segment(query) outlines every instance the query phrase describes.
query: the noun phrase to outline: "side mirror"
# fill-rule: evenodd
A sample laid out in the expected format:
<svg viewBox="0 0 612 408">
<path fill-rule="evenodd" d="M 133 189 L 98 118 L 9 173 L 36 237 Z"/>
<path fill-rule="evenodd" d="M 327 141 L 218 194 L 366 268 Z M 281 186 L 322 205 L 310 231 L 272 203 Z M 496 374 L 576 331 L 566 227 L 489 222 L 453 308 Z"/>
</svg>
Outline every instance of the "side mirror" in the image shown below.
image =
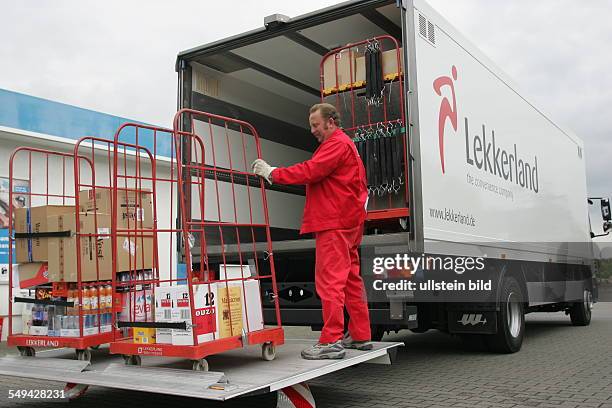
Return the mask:
<svg viewBox="0 0 612 408">
<path fill-rule="evenodd" d="M 612 217 L 610 205 L 610 200 L 606 198 L 601 200 L 601 211 L 603 220 L 608 222 L 612 220 Z"/>
<path fill-rule="evenodd" d="M 612 229 L 612 223 L 611 221 L 607 221 L 603 223 L 603 229 L 604 233 Z"/>
</svg>

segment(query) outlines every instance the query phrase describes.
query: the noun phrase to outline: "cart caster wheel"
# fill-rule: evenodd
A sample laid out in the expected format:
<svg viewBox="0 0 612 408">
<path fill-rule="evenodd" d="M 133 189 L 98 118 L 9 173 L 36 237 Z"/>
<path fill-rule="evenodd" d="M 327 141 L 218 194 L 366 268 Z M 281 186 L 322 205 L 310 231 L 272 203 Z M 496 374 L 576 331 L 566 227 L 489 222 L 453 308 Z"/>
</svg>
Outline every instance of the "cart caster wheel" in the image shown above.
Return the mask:
<svg viewBox="0 0 612 408">
<path fill-rule="evenodd" d="M 130 356 L 124 356 L 125 363 L 126 365 L 139 366 L 141 365 L 141 357 L 137 355 L 134 355 Z"/>
<path fill-rule="evenodd" d="M 31 357 L 35 357 L 36 353 L 34 348 L 30 347 L 18 346 L 18 350 L 19 350 L 21 356 Z"/>
<path fill-rule="evenodd" d="M 89 349 L 78 349 L 77 348 L 76 353 L 77 360 L 82 361 L 91 361 L 91 353 Z"/>
<path fill-rule="evenodd" d="M 194 371 L 209 371 L 209 367 L 208 363 L 206 359 L 203 358 L 198 360 L 193 360 L 192 369 Z"/>
<path fill-rule="evenodd" d="M 70 400 L 73 400 L 80 397 L 88 390 L 89 386 L 84 384 L 67 383 L 65 387 L 64 388 L 64 396 Z"/>
<path fill-rule="evenodd" d="M 275 359 L 276 352 L 274 344 L 270 342 L 267 342 L 262 345 L 262 356 L 263 360 L 267 361 L 271 361 Z"/>
<path fill-rule="evenodd" d="M 93 345 L 95 346 L 91 346 L 90 349 L 95 350 L 96 350 L 100 349 L 100 345 Z"/>
</svg>

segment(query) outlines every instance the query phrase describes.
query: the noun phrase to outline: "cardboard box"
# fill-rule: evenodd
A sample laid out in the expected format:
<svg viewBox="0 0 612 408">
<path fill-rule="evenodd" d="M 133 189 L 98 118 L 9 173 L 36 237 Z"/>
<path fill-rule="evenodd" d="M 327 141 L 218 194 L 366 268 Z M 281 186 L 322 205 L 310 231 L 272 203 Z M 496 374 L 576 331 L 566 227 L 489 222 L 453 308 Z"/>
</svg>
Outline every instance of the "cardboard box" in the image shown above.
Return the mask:
<svg viewBox="0 0 612 408">
<path fill-rule="evenodd" d="M 262 330 L 264 326 L 262 308 L 259 280 L 253 279 L 248 279 L 243 282 L 239 281 L 229 282 L 228 284 L 230 291 L 230 302 L 228 306 L 227 291 L 224 283 L 217 283 L 218 290 L 217 299 L 221 303 L 219 307 L 218 320 L 219 329 L 221 337 L 235 336 L 241 334 L 243 329 L 247 332 Z M 229 318 L 230 314 L 232 316 L 231 325 Z"/>
<path fill-rule="evenodd" d="M 387 80 L 392 78 L 388 77 L 398 73 L 398 67 L 397 52 L 395 48 L 391 50 L 383 51 L 382 56 L 382 65 L 383 77 Z M 364 82 L 366 78 L 365 56 L 357 56 L 355 64 L 355 83 Z M 400 51 L 400 66 L 402 66 L 403 50 L 400 46 L 399 53 Z"/>
<path fill-rule="evenodd" d="M 49 282 L 49 275 L 48 270 L 47 263 L 23 263 L 18 265 L 17 266 L 17 271 L 19 278 L 20 284 L 20 288 L 27 288 L 41 285 L 45 284 Z"/>
<path fill-rule="evenodd" d="M 245 279 L 251 277 L 250 265 L 220 264 L 219 267 L 219 280 L 238 279 Z"/>
<path fill-rule="evenodd" d="M 171 315 L 173 306 L 173 302 L 171 294 L 172 292 L 172 287 L 168 286 L 162 286 L 158 287 L 155 287 L 154 291 L 155 307 L 155 322 L 164 323 L 168 323 L 172 322 L 172 317 Z M 156 331 L 156 342 L 160 344 L 172 344 L 172 329 L 158 329 Z"/>
<path fill-rule="evenodd" d="M 76 236 L 76 218 L 74 213 L 49 216 L 48 221 L 48 228 L 53 231 L 71 231 L 71 237 L 49 238 L 49 260 L 48 264 L 49 272 L 49 280 L 53 282 L 78 282 L 77 263 L 77 256 L 79 256 L 81 264 L 81 278 L 82 282 L 101 280 L 110 280 L 112 276 L 112 245 L 110 236 Z M 92 214 L 81 213 L 79 216 L 80 234 L 94 234 L 96 217 Z M 97 215 L 97 234 L 110 234 L 110 215 Z M 77 239 L 81 240 L 79 254 L 77 254 Z"/>
<path fill-rule="evenodd" d="M 134 328 L 134 334 L 133 338 L 135 343 L 140 344 L 156 344 L 156 329 L 152 328 Z"/>
<path fill-rule="evenodd" d="M 31 326 L 29 329 L 29 335 L 38 336 L 47 336 L 48 334 L 48 327 L 46 326 Z"/>
<path fill-rule="evenodd" d="M 194 294 L 195 302 L 194 306 L 195 312 L 195 329 L 200 343 L 220 338 L 219 327 L 217 323 L 218 307 L 216 297 L 217 284 L 200 284 L 194 286 Z"/>
<path fill-rule="evenodd" d="M 324 89 L 329 89 L 336 88 L 337 84 L 341 87 L 350 85 L 351 79 L 351 65 L 352 67 L 352 77 L 354 82 L 355 76 L 355 53 L 353 52 L 349 53 L 348 48 L 327 58 L 323 65 Z M 336 73 L 337 75 L 337 82 L 336 79 Z M 336 61 L 337 63 L 337 69 L 336 66 Z"/>
<path fill-rule="evenodd" d="M 29 334 L 31 326 L 32 326 L 32 315 L 33 303 L 25 303 L 23 307 L 22 316 L 21 314 L 22 322 L 22 334 L 26 334 L 25 335 Z"/>
<path fill-rule="evenodd" d="M 226 284 L 222 282 L 209 284 L 205 283 L 193 286 L 195 302 L 195 328 L 199 343 L 227 337 L 241 335 L 243 331 L 256 331 L 264 328 L 259 281 L 254 279 L 248 279 L 244 281 L 245 296 L 243 292 L 243 282 L 237 281 Z M 189 297 L 187 286 L 183 285 L 169 290 L 175 305 L 172 311 L 172 322 L 186 321 L 188 325 L 192 323 L 188 301 Z M 183 330 L 172 329 L 172 345 L 193 345 L 193 333 L 191 329 Z"/>
<path fill-rule="evenodd" d="M 133 191 L 118 191 L 117 226 L 120 229 L 148 229 L 153 228 L 152 195 L 151 191 L 144 191 L 140 193 Z M 113 194 L 111 189 L 96 188 L 94 195 L 94 190 L 83 190 L 79 192 L 79 212 L 96 212 L 99 214 L 112 214 L 112 198 Z"/>
<path fill-rule="evenodd" d="M 154 265 L 154 254 L 153 235 L 151 234 L 144 236 L 136 236 L 132 237 L 122 236 L 117 236 L 117 250 L 116 252 L 117 272 L 143 270 L 152 269 Z M 111 257 L 113 255 L 109 253 Z"/>
<path fill-rule="evenodd" d="M 243 326 L 247 332 L 262 330 L 264 327 L 264 323 L 262 307 L 260 285 L 259 280 L 255 279 L 247 279 L 244 283 L 245 294 L 243 297 L 243 308 L 248 312 L 243 315 Z M 248 326 L 247 323 L 247 318 L 248 320 Z"/>
<path fill-rule="evenodd" d="M 68 213 L 74 213 L 76 207 L 72 206 L 50 205 L 28 208 L 16 208 L 14 212 L 15 220 L 15 233 L 32 233 L 49 232 L 47 218 L 50 216 Z M 41 262 L 46 262 L 48 259 L 48 238 L 17 238 L 15 242 L 16 263 Z"/>
<path fill-rule="evenodd" d="M 48 228 L 52 231 L 72 231 L 72 236 L 63 238 L 49 238 L 48 246 L 50 251 L 48 269 L 49 267 L 49 281 L 54 282 L 77 282 L 77 239 L 80 240 L 81 278 L 83 282 L 96 280 L 96 256 L 98 261 L 99 280 L 110 280 L 112 276 L 112 257 L 111 222 L 110 215 L 87 213 L 79 213 L 79 229 L 81 236 L 77 238 L 75 234 L 76 228 L 76 220 L 75 213 L 51 216 L 48 220 Z M 117 272 L 148 269 L 153 268 L 153 236 L 143 237 L 118 237 L 117 244 Z M 96 218 L 97 217 L 97 236 L 86 236 L 86 234 L 95 234 Z"/>
<path fill-rule="evenodd" d="M 187 330 L 172 329 L 172 345 L 193 345 L 193 332 L 191 327 L 189 327 L 192 323 L 189 299 L 189 293 L 187 285 L 180 285 L 178 286 L 173 286 L 171 290 L 171 296 L 173 300 L 173 308 L 171 314 L 171 322 L 186 322 L 188 327 Z"/>
<path fill-rule="evenodd" d="M 193 289 L 195 301 L 194 307 L 195 311 L 195 327 L 198 343 L 202 343 L 220 338 L 217 322 L 216 284 L 204 284 L 194 285 Z M 188 330 L 172 329 L 172 345 L 193 345 L 193 328 L 189 327 L 193 322 L 191 318 L 188 287 L 185 285 L 174 286 L 171 290 L 171 295 L 174 303 L 174 307 L 172 311 L 172 322 L 187 322 Z"/>
</svg>

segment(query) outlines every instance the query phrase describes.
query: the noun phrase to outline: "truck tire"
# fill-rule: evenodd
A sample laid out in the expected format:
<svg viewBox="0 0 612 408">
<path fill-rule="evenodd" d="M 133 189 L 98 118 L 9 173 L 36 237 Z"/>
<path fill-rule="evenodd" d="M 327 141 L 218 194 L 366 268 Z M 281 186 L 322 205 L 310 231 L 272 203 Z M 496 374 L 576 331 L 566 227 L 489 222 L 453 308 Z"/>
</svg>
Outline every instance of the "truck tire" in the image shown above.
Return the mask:
<svg viewBox="0 0 612 408">
<path fill-rule="evenodd" d="M 577 326 L 589 326 L 591 319 L 591 312 L 593 305 L 592 294 L 590 290 L 584 290 L 583 302 L 577 302 L 570 308 L 569 313 L 572 325 Z"/>
<path fill-rule="evenodd" d="M 497 313 L 497 333 L 492 335 L 485 336 L 485 340 L 488 347 L 491 351 L 502 353 L 513 353 L 519 351 L 522 345 L 525 328 L 525 323 L 523 297 L 521 288 L 515 278 L 511 277 L 506 277 L 501 290 L 500 303 L 500 309 Z"/>
</svg>

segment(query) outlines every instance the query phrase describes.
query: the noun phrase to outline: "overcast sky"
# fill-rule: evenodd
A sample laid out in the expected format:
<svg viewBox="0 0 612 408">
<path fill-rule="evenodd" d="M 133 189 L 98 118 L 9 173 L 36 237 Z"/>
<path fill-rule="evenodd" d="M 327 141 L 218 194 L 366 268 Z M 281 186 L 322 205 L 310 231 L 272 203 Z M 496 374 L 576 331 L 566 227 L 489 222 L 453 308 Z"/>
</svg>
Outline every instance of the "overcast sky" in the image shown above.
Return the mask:
<svg viewBox="0 0 612 408">
<path fill-rule="evenodd" d="M 278 12 L 292 17 L 337 3 L 336 1 L 314 0 L 307 2 L 270 0 L 249 1 L 134 1 L 22 0 L 2 4 L 0 35 L 0 88 L 11 90 L 168 127 L 176 107 L 176 77 L 174 63 L 177 52 L 262 26 L 264 16 Z M 512 77 L 526 95 L 560 124 L 569 128 L 585 141 L 589 191 L 591 195 L 612 195 L 611 169 L 612 137 L 612 54 L 609 47 L 612 42 L 612 0 L 571 1 L 567 0 L 429 0 L 430 4 Z"/>
</svg>

